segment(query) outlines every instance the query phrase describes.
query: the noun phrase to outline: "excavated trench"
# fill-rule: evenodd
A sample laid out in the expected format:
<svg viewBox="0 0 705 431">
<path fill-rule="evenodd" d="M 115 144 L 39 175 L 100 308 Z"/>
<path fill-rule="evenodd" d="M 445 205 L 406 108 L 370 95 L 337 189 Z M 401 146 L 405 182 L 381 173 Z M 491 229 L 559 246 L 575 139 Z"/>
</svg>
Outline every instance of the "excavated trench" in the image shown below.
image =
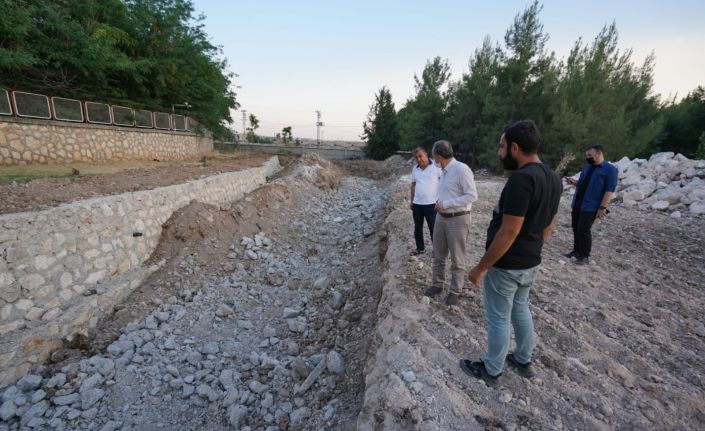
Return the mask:
<svg viewBox="0 0 705 431">
<path fill-rule="evenodd" d="M 705 338 L 702 252 L 696 246 L 704 242 L 705 218 L 676 218 L 614 204 L 611 218 L 596 225 L 592 264 L 586 268 L 567 261 L 562 254 L 572 245 L 568 196 L 563 197 L 557 225 L 544 248 L 541 270 L 531 294 L 537 342 L 534 358 L 538 376 L 530 381 L 506 368 L 496 388 L 465 375 L 457 365 L 458 358 L 477 358 L 485 351 L 486 335 L 481 290 L 467 287 L 458 306 L 449 307 L 422 295 L 431 278 L 431 255 L 408 256 L 413 240 L 408 207 L 408 176 L 400 178 L 402 161 L 352 162 L 337 166 L 317 157 L 301 157 L 263 187 L 230 206 L 220 208 L 194 203 L 179 211 L 165 224 L 162 238 L 150 261 L 163 265 L 92 333 L 74 339 L 76 348 L 57 352 L 52 363 L 2 392 L 0 429 L 201 430 L 368 430 L 701 429 L 705 416 L 704 366 Z M 483 252 L 486 227 L 504 181 L 497 178 L 477 178 L 480 199 L 473 205 L 469 261 L 476 262 Z"/>
<path fill-rule="evenodd" d="M 43 385 L 47 407 L 41 417 L 42 425 L 52 429 L 193 430 L 241 429 L 260 430 L 312 429 L 355 429 L 364 394 L 364 370 L 381 290 L 385 236 L 377 234 L 384 219 L 391 180 L 403 165 L 400 159 L 383 164 L 354 162 L 337 166 L 317 156 L 306 156 L 294 162 L 263 187 L 230 206 L 219 208 L 195 202 L 180 210 L 164 225 L 162 239 L 148 262 L 163 264 L 129 298 L 101 321 L 96 331 L 75 338 L 71 347 L 54 353 L 52 363 L 37 371 L 44 376 Z M 17 420 L 1 425 L 15 430 L 22 423 Z"/>
</svg>

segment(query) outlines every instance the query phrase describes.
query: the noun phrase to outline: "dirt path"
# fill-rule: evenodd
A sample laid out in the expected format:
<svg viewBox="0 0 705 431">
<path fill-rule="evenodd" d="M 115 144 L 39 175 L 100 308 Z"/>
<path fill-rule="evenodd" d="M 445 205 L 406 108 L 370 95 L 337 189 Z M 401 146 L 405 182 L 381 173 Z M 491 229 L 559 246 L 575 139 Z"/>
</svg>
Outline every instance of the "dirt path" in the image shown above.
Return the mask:
<svg viewBox="0 0 705 431">
<path fill-rule="evenodd" d="M 370 359 L 367 392 L 359 424 L 362 429 L 481 429 L 637 429 L 702 429 L 705 419 L 705 304 L 703 246 L 705 242 L 705 220 L 701 218 L 674 219 L 660 213 L 641 211 L 614 206 L 610 218 L 595 225 L 593 264 L 587 267 L 576 266 L 561 255 L 573 246 L 567 197 L 563 199 L 558 225 L 544 251 L 544 262 L 531 297 L 538 346 L 534 354 L 539 376 L 530 382 L 505 368 L 499 388 L 488 388 L 484 383 L 467 377 L 457 366 L 458 358 L 480 358 L 487 344 L 481 292 L 475 288 L 467 288 L 459 307 L 449 308 L 434 300 L 429 303 L 421 293 L 430 283 L 430 255 L 420 259 L 407 257 L 413 246 L 411 218 L 405 206 L 406 184 L 400 184 L 393 194 L 394 210 L 386 223 L 389 240 L 386 281 L 378 311 L 378 325 L 373 342 L 379 352 Z M 478 260 L 483 250 L 486 228 L 503 181 L 479 181 L 480 200 L 473 208 L 471 263 Z"/>
<path fill-rule="evenodd" d="M 83 199 L 149 189 L 176 184 L 224 172 L 237 171 L 260 165 L 271 156 L 263 153 L 213 153 L 196 160 L 177 162 L 141 161 L 117 162 L 109 164 L 85 164 L 43 165 L 20 167 L 0 167 L 0 214 L 37 210 Z M 49 176 L 22 183 L 3 183 L 3 179 L 9 180 L 17 176 L 25 178 L 33 178 L 37 176 Z M 287 164 L 294 158 L 280 157 L 281 164 Z M 78 175 L 71 175 L 72 169 L 77 169 Z"/>
</svg>

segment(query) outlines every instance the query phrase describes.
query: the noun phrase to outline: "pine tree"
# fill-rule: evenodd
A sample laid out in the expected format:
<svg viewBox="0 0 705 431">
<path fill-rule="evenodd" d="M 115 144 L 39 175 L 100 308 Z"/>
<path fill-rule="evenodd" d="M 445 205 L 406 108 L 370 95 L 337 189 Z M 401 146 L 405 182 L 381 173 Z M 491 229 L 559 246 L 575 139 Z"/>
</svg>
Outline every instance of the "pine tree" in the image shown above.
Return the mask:
<svg viewBox="0 0 705 431">
<path fill-rule="evenodd" d="M 383 160 L 396 152 L 399 148 L 399 131 L 397 115 L 390 91 L 386 87 L 382 87 L 375 96 L 375 102 L 370 108 L 367 121 L 363 125 L 364 132 L 362 136 L 363 140 L 366 141 L 365 152 L 366 156 L 376 160 Z"/>
<path fill-rule="evenodd" d="M 445 137 L 443 133 L 444 118 L 447 101 L 445 91 L 450 79 L 450 67 L 447 60 L 443 60 L 439 57 L 435 57 L 432 61 L 427 62 L 420 78 L 414 75 L 416 95 L 399 111 L 400 136 L 401 140 L 400 145 L 403 149 L 410 149 L 420 146 L 428 148 L 437 140 Z"/>
</svg>

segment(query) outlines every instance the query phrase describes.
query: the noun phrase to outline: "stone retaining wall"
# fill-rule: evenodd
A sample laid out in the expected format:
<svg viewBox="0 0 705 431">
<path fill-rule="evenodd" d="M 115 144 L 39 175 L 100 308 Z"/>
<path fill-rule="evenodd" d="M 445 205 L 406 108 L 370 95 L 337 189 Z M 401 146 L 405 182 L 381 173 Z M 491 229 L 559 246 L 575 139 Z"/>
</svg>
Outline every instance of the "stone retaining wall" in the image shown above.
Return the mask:
<svg viewBox="0 0 705 431">
<path fill-rule="evenodd" d="M 213 149 L 213 140 L 207 136 L 202 137 L 190 132 L 180 132 L 98 125 L 92 124 L 59 122 L 8 117 L 0 117 L 0 166 L 40 163 L 66 163 L 79 161 L 102 162 L 113 160 L 180 160 L 194 157 Z"/>
<path fill-rule="evenodd" d="M 263 166 L 238 172 L 226 173 L 177 185 L 81 201 L 41 211 L 0 215 L 0 386 L 13 382 L 26 373 L 35 365 L 46 360 L 51 352 L 61 346 L 63 339 L 82 330 L 95 326 L 101 314 L 110 310 L 141 283 L 157 266 L 143 267 L 143 262 L 151 255 L 159 240 L 163 224 L 177 210 L 194 200 L 215 205 L 236 200 L 265 183 L 267 178 L 281 168 L 277 157 L 272 157 Z"/>
</svg>

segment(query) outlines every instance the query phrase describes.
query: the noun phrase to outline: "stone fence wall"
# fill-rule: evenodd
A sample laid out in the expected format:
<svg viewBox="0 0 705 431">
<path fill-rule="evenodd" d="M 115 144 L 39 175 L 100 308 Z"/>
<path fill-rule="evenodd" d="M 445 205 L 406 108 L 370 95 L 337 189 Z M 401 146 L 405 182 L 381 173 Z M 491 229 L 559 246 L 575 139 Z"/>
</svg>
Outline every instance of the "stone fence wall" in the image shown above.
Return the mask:
<svg viewBox="0 0 705 431">
<path fill-rule="evenodd" d="M 217 175 L 177 185 L 80 201 L 41 211 L 0 215 L 0 386 L 13 382 L 29 371 L 33 365 L 44 362 L 53 351 L 60 347 L 66 337 L 95 326 L 101 314 L 109 311 L 137 287 L 157 266 L 146 267 L 142 264 L 152 253 L 159 241 L 163 225 L 174 212 L 194 200 L 215 205 L 236 200 L 265 183 L 267 177 L 281 169 L 277 156 L 271 158 L 261 167 Z"/>
<path fill-rule="evenodd" d="M 40 163 L 66 163 L 79 161 L 96 162 L 104 162 L 112 160 L 180 160 L 194 157 L 213 149 L 212 137 L 200 136 L 190 132 L 180 132 L 149 129 L 129 128 L 80 123 L 72 123 L 9 117 L 0 117 L 0 166 Z"/>
</svg>

